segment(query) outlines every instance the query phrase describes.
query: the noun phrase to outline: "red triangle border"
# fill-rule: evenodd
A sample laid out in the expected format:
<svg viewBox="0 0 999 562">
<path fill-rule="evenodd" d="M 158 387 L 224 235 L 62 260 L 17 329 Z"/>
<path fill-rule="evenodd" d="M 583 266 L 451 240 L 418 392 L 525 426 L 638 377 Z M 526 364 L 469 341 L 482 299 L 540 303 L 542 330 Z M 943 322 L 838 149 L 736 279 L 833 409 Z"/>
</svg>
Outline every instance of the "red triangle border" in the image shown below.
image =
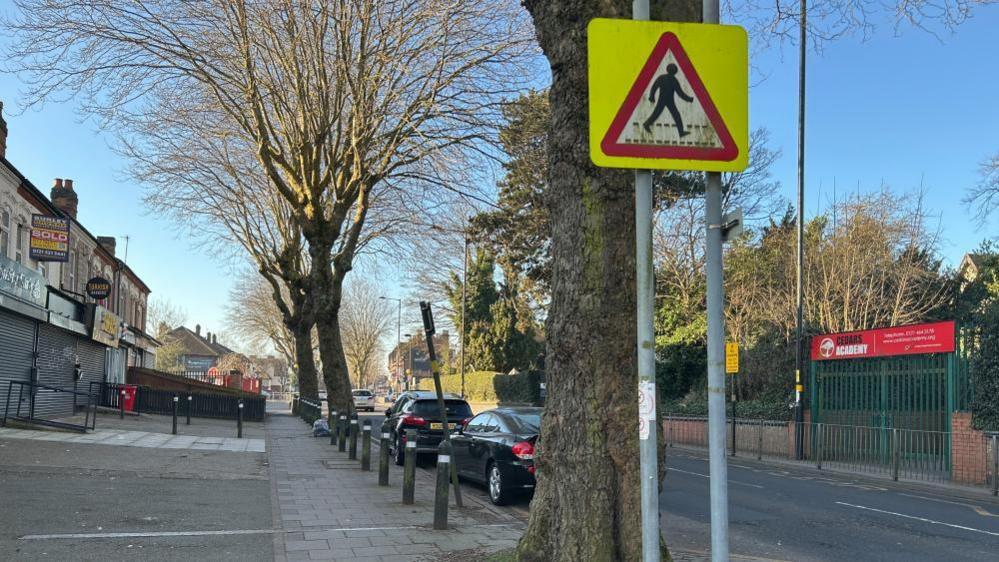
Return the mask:
<svg viewBox="0 0 999 562">
<path fill-rule="evenodd" d="M 627 157 L 716 161 L 732 161 L 739 155 L 739 149 L 676 35 L 672 32 L 665 32 L 656 45 L 601 142 L 601 149 L 607 156 Z M 700 103 L 709 121 L 713 126 L 722 144 L 720 148 L 662 146 L 654 145 L 618 144 L 616 141 L 628 123 L 630 117 L 642 99 L 644 91 L 653 78 L 662 60 L 669 51 L 673 52 L 678 64 Z"/>
</svg>

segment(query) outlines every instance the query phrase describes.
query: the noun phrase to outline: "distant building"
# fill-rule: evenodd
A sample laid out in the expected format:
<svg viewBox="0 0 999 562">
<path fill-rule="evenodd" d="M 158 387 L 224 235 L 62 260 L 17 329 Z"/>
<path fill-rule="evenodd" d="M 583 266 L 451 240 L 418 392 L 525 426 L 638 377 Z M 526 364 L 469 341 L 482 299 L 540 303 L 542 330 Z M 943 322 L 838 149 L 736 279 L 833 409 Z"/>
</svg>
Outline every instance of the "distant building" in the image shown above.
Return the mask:
<svg viewBox="0 0 999 562">
<path fill-rule="evenodd" d="M 388 366 L 393 383 L 400 383 L 404 375 L 416 379 L 431 377 L 432 373 L 425 339 L 421 334 L 407 342 L 403 342 L 391 350 L 388 356 Z M 440 358 L 450 355 L 450 344 L 449 333 L 446 329 L 434 336 L 435 350 Z"/>
<path fill-rule="evenodd" d="M 206 373 L 212 368 L 218 366 L 222 358 L 236 352 L 217 342 L 217 335 L 209 332 L 202 336 L 200 325 L 196 325 L 193 331 L 184 326 L 176 328 L 167 333 L 164 339 L 172 343 L 176 343 L 181 347 L 180 362 L 180 370 L 189 373 Z"/>
</svg>

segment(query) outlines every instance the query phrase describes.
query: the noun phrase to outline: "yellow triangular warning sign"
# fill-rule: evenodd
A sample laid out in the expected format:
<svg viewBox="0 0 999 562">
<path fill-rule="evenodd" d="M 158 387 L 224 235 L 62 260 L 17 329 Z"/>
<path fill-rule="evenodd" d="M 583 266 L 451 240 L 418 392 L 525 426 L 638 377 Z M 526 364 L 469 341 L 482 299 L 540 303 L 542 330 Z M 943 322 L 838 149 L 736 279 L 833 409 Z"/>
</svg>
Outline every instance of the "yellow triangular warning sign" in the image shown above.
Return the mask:
<svg viewBox="0 0 999 562">
<path fill-rule="evenodd" d="M 607 155 L 648 158 L 667 158 L 730 161 L 739 155 L 738 147 L 676 35 L 667 31 L 661 37 L 638 76 L 603 139 L 600 147 Z"/>
</svg>

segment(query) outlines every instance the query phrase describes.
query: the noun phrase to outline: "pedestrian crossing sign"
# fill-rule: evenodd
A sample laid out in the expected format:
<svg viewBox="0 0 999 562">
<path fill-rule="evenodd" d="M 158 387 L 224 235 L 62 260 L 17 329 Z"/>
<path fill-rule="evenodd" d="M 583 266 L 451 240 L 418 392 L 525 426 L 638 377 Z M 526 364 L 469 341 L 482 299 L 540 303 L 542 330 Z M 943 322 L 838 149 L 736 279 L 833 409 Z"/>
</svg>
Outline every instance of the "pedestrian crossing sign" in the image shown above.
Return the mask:
<svg viewBox="0 0 999 562">
<path fill-rule="evenodd" d="M 721 171 L 742 171 L 748 165 L 748 40 L 745 30 L 738 26 L 604 19 L 593 19 L 588 26 L 590 144 L 591 160 L 600 167 Z"/>
</svg>

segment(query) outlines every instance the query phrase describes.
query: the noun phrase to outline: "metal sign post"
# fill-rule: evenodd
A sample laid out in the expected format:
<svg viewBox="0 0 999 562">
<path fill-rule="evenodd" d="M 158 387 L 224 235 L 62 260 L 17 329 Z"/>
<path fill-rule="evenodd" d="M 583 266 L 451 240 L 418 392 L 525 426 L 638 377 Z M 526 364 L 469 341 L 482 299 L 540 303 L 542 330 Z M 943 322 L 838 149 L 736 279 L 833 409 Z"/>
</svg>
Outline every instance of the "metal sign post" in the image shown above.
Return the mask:
<svg viewBox="0 0 999 562">
<path fill-rule="evenodd" d="M 655 367 L 654 284 L 652 249 L 653 194 L 651 169 L 708 170 L 706 198 L 708 313 L 708 338 L 712 543 L 713 560 L 728 560 L 725 437 L 724 333 L 722 287 L 722 247 L 724 234 L 736 235 L 742 219 L 738 214 L 722 217 L 720 172 L 744 171 L 748 163 L 748 38 L 742 27 L 649 21 L 649 0 L 633 0 L 633 21 L 595 18 L 588 25 L 590 156 L 596 166 L 635 169 L 637 368 L 638 377 L 642 539 L 643 561 L 660 561 L 659 497 Z M 718 0 L 707 0 L 703 12 L 704 23 L 718 23 Z"/>
<path fill-rule="evenodd" d="M 435 329 L 432 310 L 429 302 L 421 301 L 420 305 L 426 340 L 428 348 L 428 355 L 434 380 L 439 410 L 442 419 L 443 439 L 451 451 L 450 427 L 447 418 L 447 412 L 440 377 L 440 369 L 433 340 Z M 454 489 L 456 506 L 463 507 L 460 485 L 457 475 L 455 463 L 451 463 L 450 468 L 452 482 Z"/>
</svg>

